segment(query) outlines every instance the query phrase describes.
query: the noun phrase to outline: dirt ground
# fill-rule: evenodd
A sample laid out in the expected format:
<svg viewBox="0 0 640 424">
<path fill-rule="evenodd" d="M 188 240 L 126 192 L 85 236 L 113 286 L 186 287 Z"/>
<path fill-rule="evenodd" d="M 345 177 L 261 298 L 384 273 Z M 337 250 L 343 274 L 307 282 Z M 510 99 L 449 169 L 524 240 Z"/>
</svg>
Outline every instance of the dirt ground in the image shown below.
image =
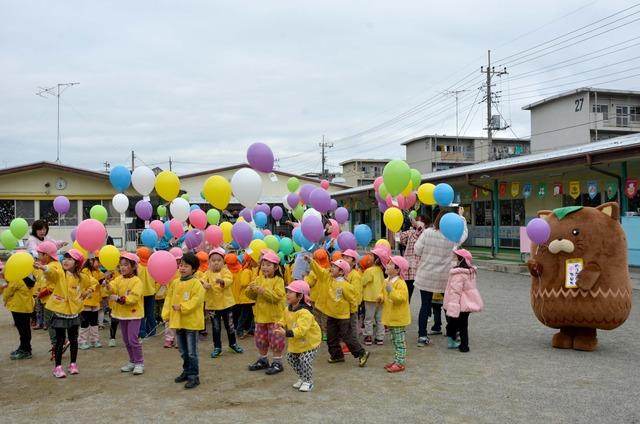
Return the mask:
<svg viewBox="0 0 640 424">
<path fill-rule="evenodd" d="M 145 340 L 143 345 L 146 367 L 142 377 L 121 373 L 118 368 L 128 360 L 120 339 L 116 348 L 93 349 L 79 352 L 80 374 L 57 381 L 51 374 L 52 366 L 47 354 L 48 340 L 45 331 L 35 331 L 33 337 L 34 359 L 12 362 L 7 354 L 17 346 L 17 333 L 6 310 L 0 310 L 0 422 L 10 423 L 33 422 L 203 422 L 218 419 L 228 422 L 271 422 L 294 421 L 343 423 L 404 421 L 409 422 L 468 423 L 570 422 L 625 423 L 640 422 L 638 403 L 640 392 L 640 314 L 636 306 L 626 324 L 615 331 L 599 332 L 600 349 L 592 353 L 551 349 L 549 344 L 553 331 L 538 324 L 529 307 L 529 281 L 527 277 L 481 271 L 478 284 L 486 304 L 486 310 L 470 317 L 471 352 L 465 354 L 447 350 L 444 336 L 433 336 L 433 344 L 425 348 L 416 347 L 416 325 L 409 327 L 407 372 L 390 375 L 381 367 L 393 357 L 389 338 L 384 346 L 374 346 L 367 368 L 360 369 L 353 358 L 342 364 L 329 365 L 325 344 L 316 360 L 314 391 L 302 394 L 290 387 L 296 378 L 290 367 L 285 366 L 285 372 L 275 376 L 246 371 L 246 366 L 257 357 L 252 338 L 241 341 L 246 353 L 240 355 L 225 351 L 220 358 L 210 359 L 211 339 L 199 344 L 201 385 L 190 392 L 172 381 L 182 368 L 177 349 L 163 349 L 161 336 Z M 416 292 L 412 306 L 415 321 L 420 301 Z M 101 334 L 104 345 L 109 333 L 105 330 Z M 636 290 L 633 301 L 638 302 L 640 293 Z"/>
</svg>

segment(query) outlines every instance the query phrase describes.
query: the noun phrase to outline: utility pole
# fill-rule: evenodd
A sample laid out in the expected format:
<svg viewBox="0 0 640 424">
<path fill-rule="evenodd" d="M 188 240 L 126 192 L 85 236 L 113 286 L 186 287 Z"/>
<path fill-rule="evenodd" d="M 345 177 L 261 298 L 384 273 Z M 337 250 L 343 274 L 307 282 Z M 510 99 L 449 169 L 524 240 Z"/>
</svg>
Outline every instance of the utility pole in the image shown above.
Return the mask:
<svg viewBox="0 0 640 424">
<path fill-rule="evenodd" d="M 172 171 L 172 159 L 170 155 L 169 160 L 169 170 Z"/>
<path fill-rule="evenodd" d="M 110 163 L 107 161 L 106 161 L 103 163 L 105 167 L 105 171 L 107 174 L 110 170 Z"/>
<path fill-rule="evenodd" d="M 135 167 L 135 154 L 133 150 L 131 152 L 131 172 L 133 172 Z"/>
<path fill-rule="evenodd" d="M 319 145 L 320 146 L 322 150 L 321 152 L 322 156 L 321 160 L 322 164 L 322 172 L 321 177 L 326 179 L 327 178 L 326 163 L 326 158 L 325 149 L 331 148 L 333 147 L 333 143 L 325 142 L 325 137 L 323 134 L 322 141 Z"/>
<path fill-rule="evenodd" d="M 46 96 L 53 96 L 57 97 L 57 152 L 56 163 L 60 163 L 60 152 L 61 148 L 60 133 L 60 97 L 63 92 L 68 88 L 74 85 L 78 85 L 80 82 L 74 82 L 70 83 L 58 83 L 56 86 L 47 88 L 38 87 L 39 91 L 35 94 L 41 97 L 46 98 Z"/>
<path fill-rule="evenodd" d="M 453 95 L 455 96 L 456 110 L 456 158 L 458 158 L 458 153 L 460 153 L 459 148 L 459 134 L 458 113 L 459 95 L 460 93 L 468 91 L 469 90 L 453 90 L 451 91 L 446 91 L 446 94 Z"/>
<path fill-rule="evenodd" d="M 493 127 L 492 114 L 492 94 L 491 90 L 492 84 L 491 80 L 493 76 L 499 76 L 507 74 L 506 67 L 501 70 L 496 71 L 494 67 L 491 66 L 491 59 L 490 50 L 488 50 L 488 59 L 486 71 L 481 66 L 481 73 L 486 73 L 486 88 L 487 92 L 486 96 L 487 108 L 487 129 L 488 149 L 489 161 L 494 159 L 492 144 L 492 130 L 494 129 L 498 130 L 502 129 L 499 125 L 495 128 Z"/>
</svg>

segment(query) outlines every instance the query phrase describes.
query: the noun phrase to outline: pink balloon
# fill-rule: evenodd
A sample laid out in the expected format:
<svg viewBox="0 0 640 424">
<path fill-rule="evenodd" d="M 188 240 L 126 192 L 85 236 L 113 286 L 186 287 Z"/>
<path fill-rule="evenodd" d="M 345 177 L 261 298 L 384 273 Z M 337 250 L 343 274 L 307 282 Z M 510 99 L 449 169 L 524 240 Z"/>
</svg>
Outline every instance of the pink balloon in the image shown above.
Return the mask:
<svg viewBox="0 0 640 424">
<path fill-rule="evenodd" d="M 204 230 L 207 224 L 207 215 L 203 210 L 199 209 L 193 209 L 189 214 L 189 221 L 191 225 L 201 230 Z"/>
<path fill-rule="evenodd" d="M 384 184 L 383 183 L 383 177 L 381 176 L 377 177 L 376 177 L 373 184 L 374 186 L 374 191 L 377 193 L 379 190 L 380 185 Z"/>
<path fill-rule="evenodd" d="M 163 237 L 165 232 L 164 223 L 159 220 L 155 220 L 151 222 L 150 221 L 149 226 L 150 228 L 155 231 L 159 238 Z"/>
<path fill-rule="evenodd" d="M 406 204 L 404 195 L 400 194 L 397 198 L 398 207 L 402 210 L 403 210 L 406 208 Z"/>
<path fill-rule="evenodd" d="M 331 237 L 332 239 L 336 239 L 338 236 L 340 232 L 340 227 L 338 222 L 334 219 L 329 219 L 330 222 L 332 227 L 331 233 Z"/>
<path fill-rule="evenodd" d="M 388 194 L 385 200 L 387 207 L 392 207 L 393 205 L 393 199 L 391 195 L 389 194 Z"/>
<path fill-rule="evenodd" d="M 177 270 L 177 263 L 175 257 L 167 251 L 156 251 L 149 258 L 147 267 L 150 274 L 160 285 L 167 285 L 174 277 Z"/>
<path fill-rule="evenodd" d="M 76 239 L 83 248 L 91 252 L 100 249 L 105 244 L 107 236 L 107 231 L 102 223 L 94 219 L 86 219 L 78 225 L 76 233 Z"/>
<path fill-rule="evenodd" d="M 412 192 L 406 197 L 405 201 L 405 205 L 406 209 L 408 209 L 412 208 L 415 204 L 417 199 L 416 192 Z"/>
<path fill-rule="evenodd" d="M 263 235 L 265 236 L 272 235 L 272 232 L 270 230 L 266 229 L 262 230 Z"/>
<path fill-rule="evenodd" d="M 323 189 L 327 190 L 329 187 L 329 181 L 325 180 L 322 180 L 320 184 Z"/>
<path fill-rule="evenodd" d="M 213 247 L 219 247 L 223 242 L 223 233 L 221 229 L 216 225 L 211 225 L 205 229 L 205 240 Z"/>
<path fill-rule="evenodd" d="M 176 218 L 174 218 L 170 220 L 169 224 L 169 228 L 172 235 L 176 238 L 180 238 L 184 233 L 184 229 L 182 223 Z"/>
</svg>

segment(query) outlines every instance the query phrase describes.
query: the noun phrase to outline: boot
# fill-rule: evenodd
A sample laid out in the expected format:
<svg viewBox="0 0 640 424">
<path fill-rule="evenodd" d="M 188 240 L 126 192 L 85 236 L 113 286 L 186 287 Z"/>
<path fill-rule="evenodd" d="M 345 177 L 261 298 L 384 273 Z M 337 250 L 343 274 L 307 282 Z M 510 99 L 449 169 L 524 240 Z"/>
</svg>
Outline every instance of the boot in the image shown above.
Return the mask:
<svg viewBox="0 0 640 424">
<path fill-rule="evenodd" d="M 91 347 L 88 341 L 89 335 L 89 328 L 80 328 L 78 339 L 78 348 L 82 350 L 85 350 L 90 348 Z"/>
</svg>

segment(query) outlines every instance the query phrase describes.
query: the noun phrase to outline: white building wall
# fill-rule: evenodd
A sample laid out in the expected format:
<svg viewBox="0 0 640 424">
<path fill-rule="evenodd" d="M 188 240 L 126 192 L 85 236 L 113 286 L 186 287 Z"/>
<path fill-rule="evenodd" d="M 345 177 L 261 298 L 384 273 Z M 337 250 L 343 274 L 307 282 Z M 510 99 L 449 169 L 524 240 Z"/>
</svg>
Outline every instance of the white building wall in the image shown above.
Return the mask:
<svg viewBox="0 0 640 424">
<path fill-rule="evenodd" d="M 547 151 L 590 142 L 590 108 L 589 95 L 586 91 L 554 100 L 531 109 L 531 149 L 532 153 Z"/>
</svg>

